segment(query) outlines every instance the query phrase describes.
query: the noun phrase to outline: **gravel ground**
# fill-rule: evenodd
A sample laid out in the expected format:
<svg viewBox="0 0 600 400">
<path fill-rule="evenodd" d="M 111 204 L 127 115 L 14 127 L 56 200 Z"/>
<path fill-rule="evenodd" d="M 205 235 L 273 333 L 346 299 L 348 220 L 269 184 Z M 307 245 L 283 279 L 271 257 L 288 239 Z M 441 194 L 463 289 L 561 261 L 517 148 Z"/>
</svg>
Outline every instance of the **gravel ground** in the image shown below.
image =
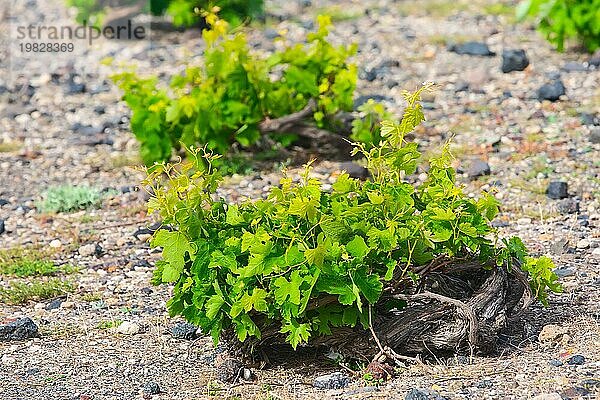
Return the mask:
<svg viewBox="0 0 600 400">
<path fill-rule="evenodd" d="M 249 31 L 250 43 L 258 49 L 273 49 L 267 37 L 286 28 L 289 41 L 303 37 L 317 12 L 329 11 L 337 22 L 332 37 L 336 42 L 357 42 L 360 50 L 355 59 L 360 68 L 359 95 L 380 96 L 395 113 L 402 112 L 401 89 L 412 89 L 425 80 L 434 80 L 439 87 L 425 102 L 427 121 L 415 136 L 425 152 L 432 151 L 452 135 L 461 182 L 470 193 L 494 188 L 504 205 L 497 225 L 503 235 L 520 235 L 535 254 L 549 254 L 557 265 L 565 293 L 550 298 L 550 308 L 533 307 L 521 323 L 501 338 L 498 352 L 494 356 L 449 359 L 405 368 L 395 379 L 376 387 L 321 357 L 298 356 L 283 365 L 253 370 L 256 379 L 233 384 L 219 382 L 216 367 L 225 356 L 204 336 L 193 340 L 175 338 L 170 329 L 181 321 L 169 318 L 165 310 L 169 287 L 150 287 L 151 268 L 159 253 L 150 249 L 143 229 L 156 221 L 145 213 L 145 194 L 135 189 L 143 174 L 138 170 L 137 145 L 128 128 L 128 110 L 107 78 L 119 64 L 135 62 L 141 71 L 168 74 L 181 70 L 183 59 L 195 59 L 203 50 L 197 31 L 157 34 L 152 42 L 100 41 L 92 46 L 81 46 L 74 55 L 63 54 L 22 63 L 20 57 L 2 57 L 0 81 L 0 249 L 29 245 L 51 248 L 56 263 L 77 265 L 79 272 L 63 277 L 74 281 L 75 291 L 58 299 L 13 306 L 0 304 L 0 323 L 28 316 L 39 326 L 41 337 L 26 341 L 0 342 L 0 399 L 96 399 L 305 398 L 590 399 L 600 394 L 600 276 L 597 264 L 600 258 L 600 70 L 588 64 L 591 56 L 572 50 L 559 55 L 528 24 L 514 26 L 511 2 L 426 0 L 412 1 L 368 1 L 268 2 L 268 27 Z M 43 215 L 35 207 L 49 185 L 83 184 L 112 190 L 99 209 L 67 214 Z M 10 21 L 69 23 L 69 17 L 59 1 L 11 1 L 2 11 L 4 34 Z M 220 193 L 231 201 L 264 194 L 280 175 L 270 169 L 230 177 Z M 501 72 L 503 49 L 524 49 L 531 64 L 523 71 Z M 337 370 L 351 378 L 347 388 L 321 390 L 313 386 L 314 378 Z M 472 40 L 486 43 L 495 56 L 470 56 L 449 51 L 448 45 Z M 567 91 L 555 102 L 538 100 L 538 87 L 560 79 Z M 313 172 L 326 182 L 336 179 L 342 164 L 321 159 Z M 568 198 L 552 199 L 545 194 L 549 183 L 559 181 L 568 183 Z M 113 68 L 97 63 L 106 57 L 114 57 Z M 0 277 L 1 286 L 9 285 L 8 277 Z M 3 56 L 9 46 L 3 34 Z"/>
</svg>

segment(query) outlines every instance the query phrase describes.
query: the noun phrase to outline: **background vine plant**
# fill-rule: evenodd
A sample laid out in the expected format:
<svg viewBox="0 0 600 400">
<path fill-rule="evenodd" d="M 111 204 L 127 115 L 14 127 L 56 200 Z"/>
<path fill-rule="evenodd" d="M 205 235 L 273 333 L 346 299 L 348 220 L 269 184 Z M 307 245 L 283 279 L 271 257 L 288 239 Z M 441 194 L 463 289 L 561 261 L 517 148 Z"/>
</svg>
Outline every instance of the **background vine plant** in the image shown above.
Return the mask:
<svg viewBox="0 0 600 400">
<path fill-rule="evenodd" d="M 200 24 L 202 17 L 199 10 L 210 10 L 218 6 L 222 18 L 235 26 L 240 25 L 245 22 L 262 17 L 264 13 L 264 0 L 258 0 L 151 0 L 147 1 L 133 0 L 120 0 L 116 2 L 120 7 L 131 7 L 137 4 L 140 12 L 147 12 L 156 16 L 169 15 L 172 19 L 173 25 L 180 27 L 189 27 Z M 106 16 L 108 7 L 112 5 L 114 7 L 115 2 L 104 0 L 66 0 L 67 6 L 77 9 L 76 19 L 78 23 L 84 24 L 101 25 Z"/>
<path fill-rule="evenodd" d="M 563 51 L 567 39 L 577 39 L 589 52 L 593 52 L 600 47 L 600 0 L 524 0 L 517 6 L 517 19 L 522 20 L 529 16 L 537 21 L 537 29 L 544 34 L 549 42 L 556 46 L 559 51 Z"/>
<path fill-rule="evenodd" d="M 160 88 L 157 77 L 142 78 L 132 71 L 116 74 L 113 79 L 124 92 L 124 99 L 132 110 L 131 129 L 141 145 L 141 156 L 146 165 L 169 159 L 174 148 L 178 149 L 182 145 L 204 147 L 224 155 L 234 142 L 246 147 L 255 144 L 264 134 L 279 142 L 289 143 L 290 137 L 282 132 L 262 132 L 260 128 L 263 121 L 284 116 L 310 108 L 308 113 L 318 127 L 327 128 L 337 112 L 351 110 L 357 72 L 355 65 L 348 62 L 348 58 L 357 51 L 355 45 L 334 46 L 326 40 L 332 20 L 325 16 L 318 17 L 317 31 L 307 34 L 307 42 L 288 46 L 283 50 L 264 57 L 251 51 L 242 32 L 228 34 L 228 24 L 214 14 L 206 12 L 205 19 L 210 28 L 203 30 L 202 36 L 207 46 L 201 66 L 189 66 L 182 75 L 173 76 L 169 88 Z"/>
</svg>

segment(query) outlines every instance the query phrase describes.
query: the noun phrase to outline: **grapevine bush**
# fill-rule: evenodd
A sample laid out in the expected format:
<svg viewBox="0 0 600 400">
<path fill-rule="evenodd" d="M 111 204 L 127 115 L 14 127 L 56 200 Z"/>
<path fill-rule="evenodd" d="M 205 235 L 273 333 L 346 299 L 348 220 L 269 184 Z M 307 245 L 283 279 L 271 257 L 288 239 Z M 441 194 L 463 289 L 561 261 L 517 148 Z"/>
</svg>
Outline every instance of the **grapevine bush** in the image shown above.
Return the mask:
<svg viewBox="0 0 600 400">
<path fill-rule="evenodd" d="M 261 16 L 264 12 L 264 0 L 157 0 L 151 0 L 152 14 L 159 15 L 165 13 L 172 16 L 174 25 L 179 26 L 191 26 L 198 22 L 200 16 L 197 10 L 210 9 L 216 6 L 220 8 L 220 17 L 234 25 L 239 25 L 250 19 L 255 19 Z"/>
<path fill-rule="evenodd" d="M 566 40 L 573 38 L 578 40 L 586 47 L 589 52 L 593 52 L 600 47 L 600 0 L 525 0 L 520 3 L 517 9 L 517 19 L 523 19 L 528 16 L 535 18 L 538 24 L 538 30 L 544 34 L 549 42 L 556 46 L 559 51 L 563 51 Z"/>
<path fill-rule="evenodd" d="M 418 267 L 440 258 L 480 260 L 483 268 L 521 269 L 529 274 L 529 284 L 541 302 L 546 303 L 548 290 L 560 291 L 548 257 L 531 258 L 519 237 L 499 240 L 490 222 L 498 213 L 499 203 L 492 195 L 485 193 L 477 200 L 467 196 L 455 182 L 455 171 L 450 167 L 451 157 L 447 144 L 439 156 L 430 158 L 426 181 L 415 186 L 404 179 L 415 172 L 421 156 L 415 143 L 407 142 L 404 137 L 425 119 L 419 102 L 421 91 L 430 89 L 429 84 L 413 93 L 404 92 L 407 105 L 401 123 L 382 122 L 380 134 L 383 140 L 371 149 L 355 143 L 354 154 L 363 154 L 372 176 L 370 181 L 362 182 L 341 173 L 329 191 L 312 175 L 309 164 L 297 184 L 284 172 L 279 187 L 272 188 L 268 199 L 229 204 L 214 194 L 222 178 L 212 162 L 219 157 L 201 149 L 190 149 L 191 158 L 178 164 L 157 164 L 149 169 L 145 184 L 150 190 L 149 211 L 158 211 L 168 229 L 157 230 L 150 244 L 162 247 L 162 257 L 154 272 L 154 284 L 175 284 L 173 294 L 167 305 L 170 315 L 182 315 L 218 340 L 223 331 L 233 332 L 242 343 L 250 337 L 260 338 L 263 327 L 275 325 L 294 348 L 320 335 L 330 335 L 336 326 L 369 326 L 371 306 L 378 305 L 385 287 L 396 287 L 405 280 L 419 281 Z M 402 308 L 407 304 L 396 302 L 388 307 Z"/>
<path fill-rule="evenodd" d="M 233 25 L 239 25 L 248 20 L 258 18 L 264 14 L 264 0 L 149 0 L 146 9 L 140 10 L 159 16 L 165 14 L 171 16 L 175 26 L 189 27 L 197 23 L 201 18 L 199 10 L 219 7 L 221 17 Z M 80 23 L 99 25 L 104 18 L 106 0 L 67 0 L 67 6 L 77 8 L 76 20 Z M 137 4 L 136 0 L 121 0 L 117 3 L 123 6 L 131 6 Z"/>
<path fill-rule="evenodd" d="M 250 146 L 261 138 L 260 123 L 267 119 L 277 118 L 302 110 L 312 101 L 316 103 L 312 115 L 318 127 L 328 127 L 335 112 L 352 109 L 352 98 L 356 83 L 356 66 L 346 60 L 357 50 L 355 45 L 335 47 L 326 40 L 331 22 L 329 17 L 319 16 L 317 32 L 310 33 L 305 44 L 292 45 L 267 57 L 250 52 L 244 33 L 227 34 L 227 22 L 210 13 L 204 16 L 210 28 L 202 32 L 207 46 L 201 66 L 189 66 L 183 75 L 173 76 L 169 88 L 159 88 L 157 77 L 141 78 L 134 72 L 125 72 L 112 77 L 124 91 L 124 99 L 132 110 L 131 129 L 141 144 L 141 157 L 146 164 L 169 159 L 173 148 L 179 148 L 181 143 L 187 146 L 205 146 L 221 154 L 227 153 L 232 143 L 236 142 L 243 146 Z M 290 137 L 273 133 L 273 139 L 283 141 Z"/>
</svg>

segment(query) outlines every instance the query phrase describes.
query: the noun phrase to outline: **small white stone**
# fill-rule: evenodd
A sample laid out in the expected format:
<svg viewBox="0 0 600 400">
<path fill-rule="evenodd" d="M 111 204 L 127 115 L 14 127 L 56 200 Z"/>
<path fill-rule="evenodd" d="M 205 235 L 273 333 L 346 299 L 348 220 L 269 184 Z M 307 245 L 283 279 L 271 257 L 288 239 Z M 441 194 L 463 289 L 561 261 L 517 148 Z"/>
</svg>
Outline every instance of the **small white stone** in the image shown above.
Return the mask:
<svg viewBox="0 0 600 400">
<path fill-rule="evenodd" d="M 591 243 L 590 240 L 586 239 L 582 239 L 578 241 L 576 247 L 579 249 L 585 249 L 589 248 Z"/>
<path fill-rule="evenodd" d="M 520 225 L 526 225 L 531 224 L 531 218 L 526 218 L 526 217 L 524 218 L 520 218 L 517 220 L 517 224 Z"/>
<path fill-rule="evenodd" d="M 122 323 L 121 323 L 117 329 L 116 331 L 121 334 L 128 335 L 134 335 L 138 333 L 139 333 L 140 329 L 139 325 L 131 322 L 126 321 Z"/>
<path fill-rule="evenodd" d="M 139 234 L 138 237 L 139 241 L 144 242 L 148 242 L 152 237 L 152 235 L 148 234 Z"/>
<path fill-rule="evenodd" d="M 69 309 L 71 309 L 75 307 L 75 303 L 70 301 L 65 301 L 60 304 L 60 308 Z"/>
<path fill-rule="evenodd" d="M 533 398 L 533 400 L 562 400 L 562 398 L 559 393 L 554 392 L 554 393 L 545 394 L 541 394 Z"/>
<path fill-rule="evenodd" d="M 33 353 L 38 352 L 43 348 L 40 345 L 34 344 L 28 348 L 28 352 Z"/>
<path fill-rule="evenodd" d="M 567 329 L 558 325 L 549 324 L 544 326 L 539 334 L 538 339 L 542 343 L 550 343 L 556 341 L 560 341 L 563 336 L 567 334 Z"/>
<path fill-rule="evenodd" d="M 92 244 L 87 244 L 80 247 L 78 251 L 80 255 L 86 257 L 95 254 L 96 250 L 96 244 Z"/>
<path fill-rule="evenodd" d="M 60 248 L 62 245 L 61 241 L 58 239 L 53 239 L 49 244 L 50 247 L 53 248 Z"/>
<path fill-rule="evenodd" d="M 16 362 L 16 358 L 7 354 L 4 354 L 1 359 L 1 362 L 6 365 L 10 365 L 15 363 Z"/>
</svg>

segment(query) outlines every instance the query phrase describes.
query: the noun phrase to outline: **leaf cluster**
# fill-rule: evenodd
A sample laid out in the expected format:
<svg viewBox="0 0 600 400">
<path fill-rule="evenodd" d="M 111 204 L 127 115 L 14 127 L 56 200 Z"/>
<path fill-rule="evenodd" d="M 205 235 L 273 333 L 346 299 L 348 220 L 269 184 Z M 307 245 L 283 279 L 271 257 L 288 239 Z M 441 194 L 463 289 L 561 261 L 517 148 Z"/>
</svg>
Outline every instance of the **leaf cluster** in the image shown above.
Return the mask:
<svg viewBox="0 0 600 400">
<path fill-rule="evenodd" d="M 198 23 L 201 18 L 201 16 L 198 10 L 211 10 L 217 7 L 220 9 L 219 16 L 234 26 L 237 26 L 249 20 L 258 18 L 264 14 L 264 0 L 160 0 L 151 0 L 151 10 L 154 15 L 158 15 L 165 13 L 173 18 L 174 25 L 188 27 Z"/>
<path fill-rule="evenodd" d="M 318 17 L 318 31 L 308 34 L 307 42 L 288 46 L 266 57 L 251 51 L 244 34 L 240 32 L 229 34 L 226 22 L 209 13 L 204 15 L 211 29 L 205 29 L 202 34 L 207 46 L 201 66 L 189 66 L 183 74 L 172 77 L 169 88 L 159 88 L 157 77 L 141 78 L 134 72 L 124 72 L 113 77 L 124 92 L 124 99 L 132 110 L 131 129 L 141 144 L 141 157 L 146 164 L 169 159 L 173 148 L 178 148 L 180 144 L 205 146 L 221 154 L 227 153 L 233 142 L 247 147 L 261 139 L 260 123 L 266 119 L 277 118 L 303 109 L 312 98 L 317 103 L 312 117 L 317 125 L 326 128 L 335 112 L 352 109 L 352 98 L 356 83 L 356 67 L 346 60 L 355 52 L 356 46 L 334 46 L 326 40 L 331 22 L 328 17 Z M 285 140 L 287 136 L 274 133 L 274 140 Z"/>
<path fill-rule="evenodd" d="M 375 146 L 380 143 L 382 138 L 380 132 L 381 121 L 392 120 L 392 114 L 387 110 L 383 104 L 376 102 L 370 98 L 367 102 L 358 107 L 359 117 L 352 121 L 352 131 L 350 137 L 353 141 Z"/>
<path fill-rule="evenodd" d="M 587 48 L 588 52 L 593 52 L 600 47 L 600 0 L 524 0 L 517 6 L 517 19 L 522 20 L 529 16 L 536 19 L 538 30 L 544 34 L 549 42 L 556 46 L 559 51 L 564 51 L 565 41 L 572 38 L 576 39 Z"/>
<path fill-rule="evenodd" d="M 471 198 L 457 186 L 447 145 L 439 156 L 430 158 L 426 181 L 418 186 L 408 183 L 404 177 L 415 172 L 421 156 L 415 143 L 407 142 L 404 137 L 425 119 L 419 101 L 421 92 L 431 87 L 427 85 L 413 93 L 404 92 L 407 105 L 401 123 L 383 122 L 380 133 L 383 141 L 369 149 L 360 144 L 355 144 L 355 152 L 364 156 L 372 176 L 371 181 L 361 182 L 342 172 L 330 190 L 325 190 L 321 182 L 311 176 L 309 164 L 299 182 L 295 182 L 284 173 L 279 186 L 272 189 L 268 199 L 229 204 L 214 195 L 220 181 L 219 171 L 213 167 L 214 155 L 192 148 L 190 161 L 177 165 L 158 164 L 151 168 L 145 183 L 153 194 L 149 202 L 150 211 L 157 211 L 171 230 L 158 230 L 151 245 L 163 247 L 162 259 L 155 270 L 154 283 L 174 283 L 173 297 L 167 303 L 169 313 L 182 315 L 218 340 L 223 329 L 233 330 L 240 341 L 261 336 L 261 328 L 275 324 L 294 348 L 317 335 L 330 335 L 334 327 L 368 325 L 370 309 L 401 308 L 403 304 L 381 300 L 384 287 L 401 289 L 418 278 L 417 268 L 437 259 L 479 258 L 485 267 L 518 268 L 523 264 L 540 299 L 544 300 L 546 289 L 557 290 L 550 260 L 528 258 L 526 250 L 518 238 L 499 243 L 490 222 L 498 212 L 499 202 L 486 192 L 478 199 Z"/>
</svg>

